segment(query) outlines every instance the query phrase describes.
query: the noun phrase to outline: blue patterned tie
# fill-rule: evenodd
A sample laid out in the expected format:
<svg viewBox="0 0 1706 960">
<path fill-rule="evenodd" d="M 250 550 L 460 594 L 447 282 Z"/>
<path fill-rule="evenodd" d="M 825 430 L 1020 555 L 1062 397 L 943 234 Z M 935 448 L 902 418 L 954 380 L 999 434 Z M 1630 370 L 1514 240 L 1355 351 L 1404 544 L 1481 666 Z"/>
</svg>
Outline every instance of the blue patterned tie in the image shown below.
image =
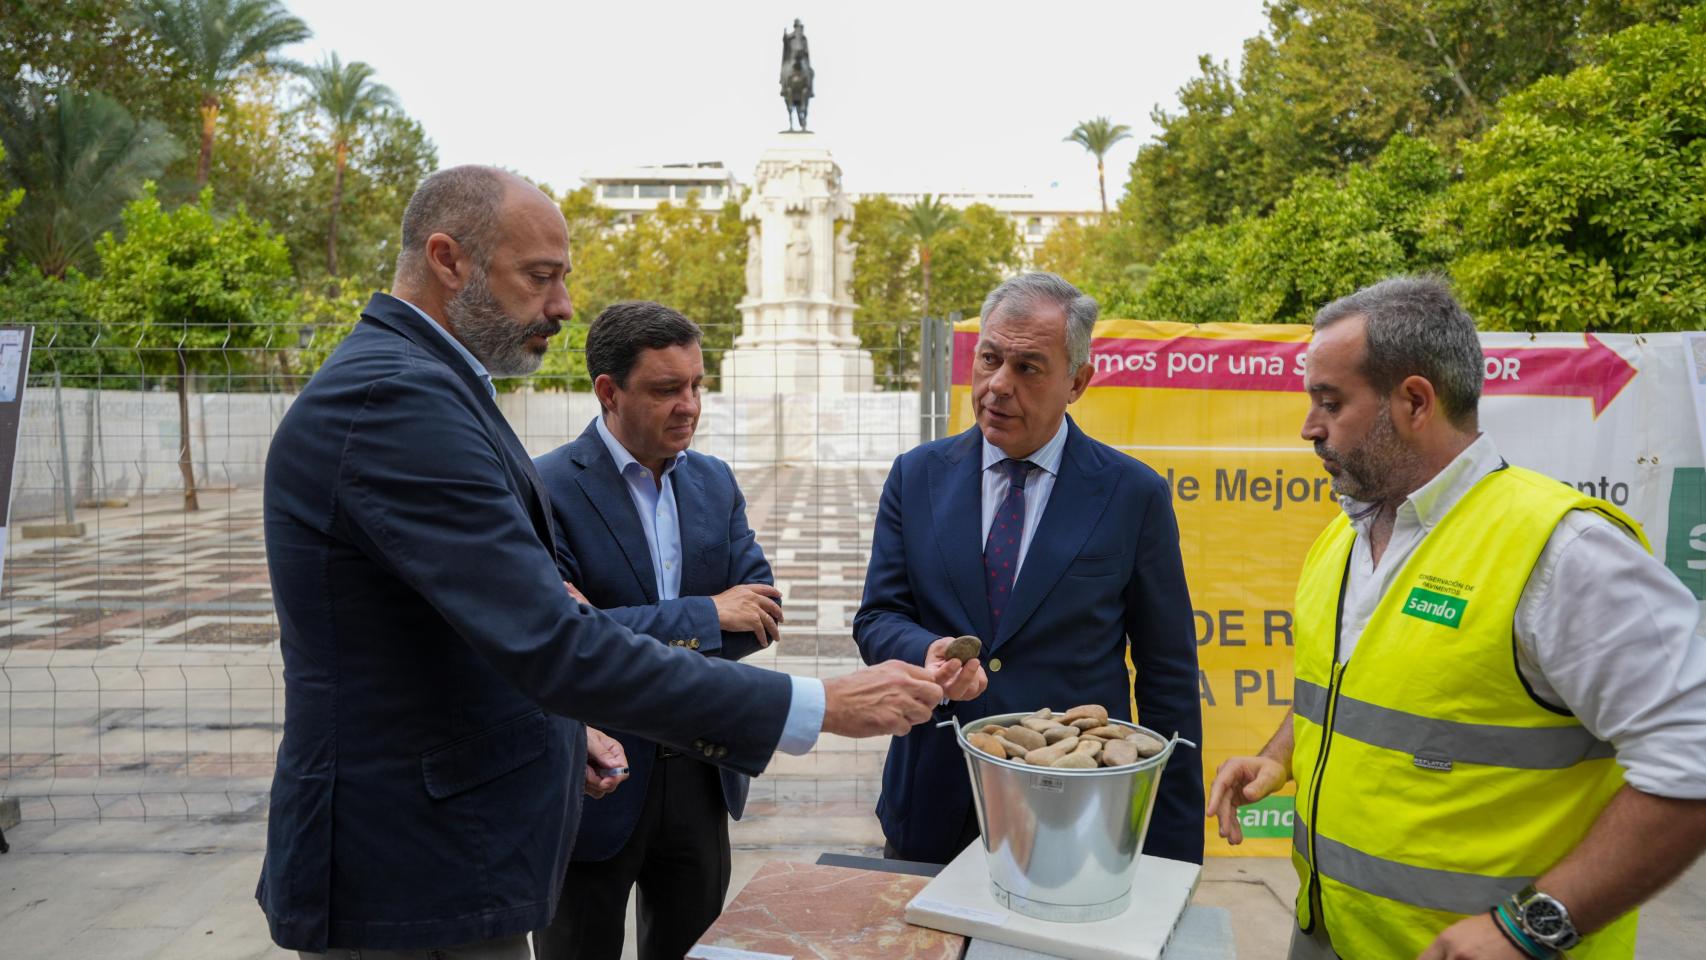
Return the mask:
<svg viewBox="0 0 1706 960">
<path fill-rule="evenodd" d="M 1026 507 L 1024 494 L 1027 472 L 1032 465 L 1029 461 L 1008 458 L 999 464 L 1008 475 L 1009 488 L 992 521 L 983 554 L 986 577 L 986 593 L 992 617 L 992 627 L 998 632 L 1003 611 L 1010 601 L 1024 525 Z"/>
</svg>

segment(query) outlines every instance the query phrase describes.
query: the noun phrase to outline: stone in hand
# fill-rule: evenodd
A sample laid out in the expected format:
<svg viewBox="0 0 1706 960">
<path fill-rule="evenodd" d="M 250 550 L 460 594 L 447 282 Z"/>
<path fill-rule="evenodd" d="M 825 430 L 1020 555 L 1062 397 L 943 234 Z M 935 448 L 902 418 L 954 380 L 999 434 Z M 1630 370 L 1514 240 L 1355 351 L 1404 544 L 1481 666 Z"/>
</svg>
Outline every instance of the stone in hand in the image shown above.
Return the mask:
<svg viewBox="0 0 1706 960">
<path fill-rule="evenodd" d="M 976 637 L 967 635 L 958 637 L 949 644 L 944 654 L 945 659 L 957 660 L 963 663 L 977 657 L 981 651 L 981 641 Z"/>
</svg>

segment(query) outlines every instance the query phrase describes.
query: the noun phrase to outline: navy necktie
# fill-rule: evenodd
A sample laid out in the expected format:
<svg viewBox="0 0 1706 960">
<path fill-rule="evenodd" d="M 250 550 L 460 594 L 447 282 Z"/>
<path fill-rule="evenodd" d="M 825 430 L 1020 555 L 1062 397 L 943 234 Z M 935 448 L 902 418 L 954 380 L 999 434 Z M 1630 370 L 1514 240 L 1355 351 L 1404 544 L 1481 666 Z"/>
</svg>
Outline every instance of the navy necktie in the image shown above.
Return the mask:
<svg viewBox="0 0 1706 960">
<path fill-rule="evenodd" d="M 998 465 L 1008 474 L 1009 489 L 995 513 L 984 549 L 986 593 L 992 617 L 992 627 L 998 631 L 1003 612 L 1010 600 L 1018 562 L 1026 511 L 1024 491 L 1027 473 L 1032 464 L 1028 461 L 1008 458 Z"/>
</svg>

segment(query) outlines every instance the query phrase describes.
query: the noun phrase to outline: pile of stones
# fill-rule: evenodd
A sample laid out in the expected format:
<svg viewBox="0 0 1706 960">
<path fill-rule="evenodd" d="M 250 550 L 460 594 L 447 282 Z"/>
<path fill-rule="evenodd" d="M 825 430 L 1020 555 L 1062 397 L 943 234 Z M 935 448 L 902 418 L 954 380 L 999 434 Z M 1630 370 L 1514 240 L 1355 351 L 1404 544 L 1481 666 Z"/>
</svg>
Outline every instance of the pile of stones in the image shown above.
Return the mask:
<svg viewBox="0 0 1706 960">
<path fill-rule="evenodd" d="M 1034 766 L 1070 769 L 1090 769 L 1128 765 L 1159 754 L 1165 749 L 1165 743 L 1152 735 L 1110 722 L 1107 709 L 1098 705 L 1081 705 L 1058 715 L 1045 707 L 1010 726 L 986 725 L 965 737 L 979 751 L 999 759 L 1021 761 Z"/>
</svg>

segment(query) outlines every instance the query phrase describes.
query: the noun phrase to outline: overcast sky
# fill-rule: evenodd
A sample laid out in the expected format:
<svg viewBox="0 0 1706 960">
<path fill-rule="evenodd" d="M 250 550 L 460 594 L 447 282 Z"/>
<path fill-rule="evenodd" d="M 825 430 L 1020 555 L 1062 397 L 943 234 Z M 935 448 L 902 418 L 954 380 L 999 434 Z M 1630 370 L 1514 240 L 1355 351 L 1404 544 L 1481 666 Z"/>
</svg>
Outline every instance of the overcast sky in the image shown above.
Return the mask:
<svg viewBox="0 0 1706 960">
<path fill-rule="evenodd" d="M 758 155 L 788 123 L 778 86 L 782 34 L 797 16 L 805 24 L 816 78 L 810 125 L 836 157 L 850 191 L 1033 190 L 1089 207 L 1095 204 L 1094 162 L 1080 147 L 1061 141 L 1078 121 L 1102 114 L 1131 127 L 1135 136 L 1109 153 L 1109 202 L 1118 197 L 1136 147 L 1154 132 L 1149 113 L 1158 104 L 1171 111 L 1200 54 L 1238 63 L 1242 41 L 1264 27 L 1260 0 L 1163 0 L 945 3 L 930 0 L 834 2 L 575 2 L 536 0 L 284 0 L 316 35 L 287 54 L 310 62 L 331 51 L 370 63 L 437 144 L 441 163 L 497 163 L 562 189 L 577 186 L 582 173 L 637 164 L 721 160 L 749 183 Z"/>
</svg>

